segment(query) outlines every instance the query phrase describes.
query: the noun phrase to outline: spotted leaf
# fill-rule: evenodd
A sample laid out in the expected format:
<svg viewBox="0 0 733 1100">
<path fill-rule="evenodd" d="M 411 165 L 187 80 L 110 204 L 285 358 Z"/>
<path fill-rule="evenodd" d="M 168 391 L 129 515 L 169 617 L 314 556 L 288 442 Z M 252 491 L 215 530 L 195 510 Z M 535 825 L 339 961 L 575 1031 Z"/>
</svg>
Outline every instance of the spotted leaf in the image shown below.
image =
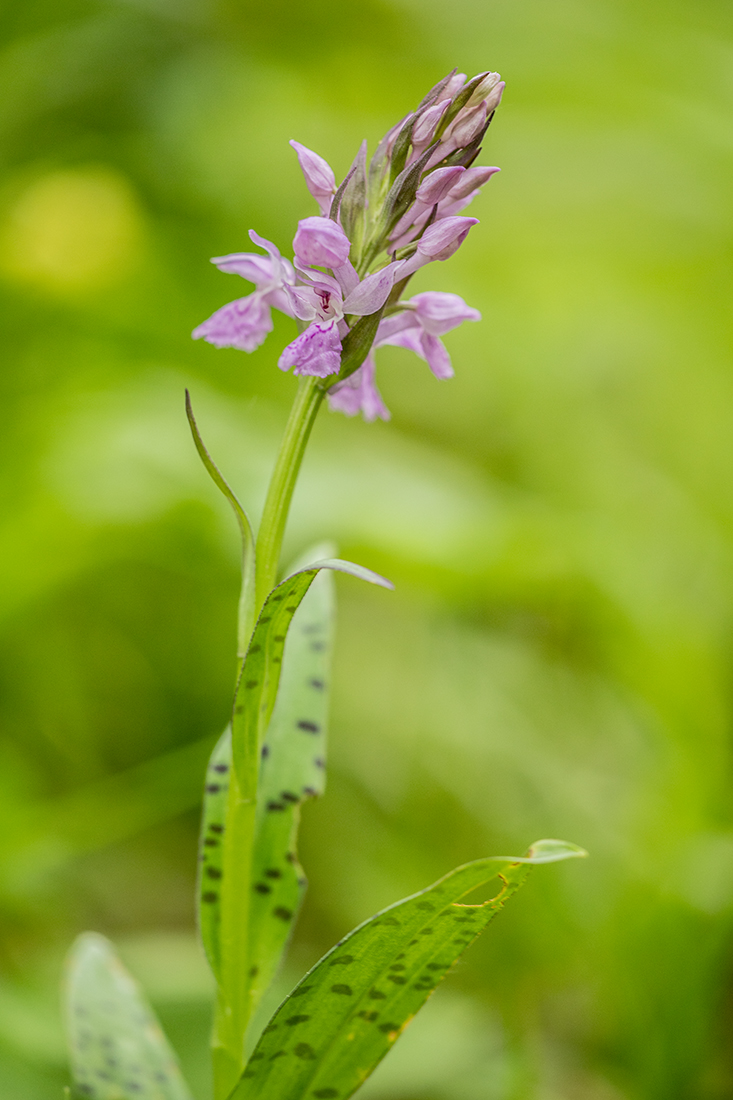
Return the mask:
<svg viewBox="0 0 733 1100">
<path fill-rule="evenodd" d="M 267 1025 L 230 1100 L 345 1100 L 363 1083 L 468 945 L 474 941 L 509 898 L 523 884 L 533 864 L 557 861 L 586 854 L 580 848 L 559 841 L 543 841 L 533 844 L 526 857 L 483 859 L 458 868 L 425 890 L 390 907 L 356 928 L 321 960 L 291 992 Z M 474 890 L 497 878 L 499 890 L 492 898 L 478 905 L 461 901 Z"/>
<path fill-rule="evenodd" d="M 225 829 L 231 760 L 231 726 L 227 726 L 212 753 L 207 766 L 205 781 L 200 839 L 199 846 L 198 882 L 197 886 L 199 931 L 208 960 L 215 977 L 219 980 L 221 968 L 220 935 L 221 912 L 220 903 L 220 882 L 223 872 L 223 837 Z"/>
<path fill-rule="evenodd" d="M 302 802 L 322 793 L 325 785 L 326 741 L 330 669 L 335 604 L 333 578 L 325 569 L 314 580 L 294 616 L 284 649 L 282 672 L 275 706 L 266 732 L 262 752 L 253 863 L 252 905 L 249 932 L 253 1006 L 257 1003 L 271 981 L 285 947 L 306 886 L 305 876 L 297 858 L 297 836 Z"/>
<path fill-rule="evenodd" d="M 256 891 L 255 838 L 258 824 L 257 807 L 261 757 L 278 690 L 286 640 L 294 615 L 321 569 L 345 572 L 383 587 L 392 587 L 389 581 L 362 567 L 333 558 L 317 562 L 288 576 L 268 596 L 253 631 L 236 690 L 232 719 L 231 762 L 218 891 L 218 945 L 213 951 L 219 975 L 219 1007 L 213 1050 L 217 1076 L 235 1082 L 242 1068 L 242 1037 L 261 991 L 256 965 L 250 958 L 253 912 L 262 913 L 261 902 L 270 896 Z M 270 904 L 268 920 L 280 921 L 283 927 L 277 935 L 287 934 L 295 909 L 286 905 Z"/>
<path fill-rule="evenodd" d="M 93 932 L 78 937 L 70 955 L 66 988 L 66 1010 L 73 1083 L 72 1095 L 87 1100 L 191 1100 L 191 1095 L 182 1077 L 174 1054 L 141 991 L 119 961 L 109 941 Z"/>
</svg>

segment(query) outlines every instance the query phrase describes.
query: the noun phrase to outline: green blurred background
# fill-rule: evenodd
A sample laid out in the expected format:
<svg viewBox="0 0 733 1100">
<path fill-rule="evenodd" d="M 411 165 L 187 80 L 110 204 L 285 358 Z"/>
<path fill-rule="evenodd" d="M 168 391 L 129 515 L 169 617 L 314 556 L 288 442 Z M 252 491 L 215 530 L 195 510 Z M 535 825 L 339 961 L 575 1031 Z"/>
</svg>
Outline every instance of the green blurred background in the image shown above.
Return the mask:
<svg viewBox="0 0 733 1100">
<path fill-rule="evenodd" d="M 341 579 L 329 794 L 304 812 L 302 854 L 312 883 L 284 982 L 296 977 L 354 923 L 471 857 L 522 850 L 540 835 L 582 843 L 592 859 L 540 872 L 434 998 L 360 1095 L 376 1100 L 719 1100 L 733 1096 L 733 826 L 730 753 L 733 584 L 733 378 L 730 358 L 733 209 L 733 8 L 729 0 L 360 0 L 337 6 L 280 0 L 6 0 L 0 13 L 0 276 L 3 348 L 0 579 L 0 922 L 0 1095 L 11 1100 L 56 1100 L 66 1079 L 57 990 L 65 949 L 82 928 L 109 934 L 158 1007 L 200 1100 L 208 1100 L 206 1046 L 211 988 L 194 935 L 192 896 L 201 766 L 230 706 L 238 574 L 235 526 L 197 462 L 183 418 L 183 387 L 189 385 L 207 443 L 256 517 L 295 381 L 274 367 L 294 328 L 286 318 L 254 356 L 190 341 L 189 330 L 246 286 L 209 265 L 208 257 L 247 248 L 250 226 L 288 251 L 297 218 L 314 212 L 287 140 L 294 137 L 324 154 L 342 176 L 363 136 L 373 143 L 449 69 L 499 69 L 509 85 L 481 161 L 503 167 L 473 210 L 482 221 L 453 261 L 422 271 L 414 286 L 459 292 L 485 319 L 447 337 L 457 377 L 441 384 L 403 350 L 380 351 L 380 383 L 394 420 L 372 426 L 323 413 L 297 490 L 288 553 L 327 535 L 344 554 L 394 578 L 394 595 Z"/>
</svg>

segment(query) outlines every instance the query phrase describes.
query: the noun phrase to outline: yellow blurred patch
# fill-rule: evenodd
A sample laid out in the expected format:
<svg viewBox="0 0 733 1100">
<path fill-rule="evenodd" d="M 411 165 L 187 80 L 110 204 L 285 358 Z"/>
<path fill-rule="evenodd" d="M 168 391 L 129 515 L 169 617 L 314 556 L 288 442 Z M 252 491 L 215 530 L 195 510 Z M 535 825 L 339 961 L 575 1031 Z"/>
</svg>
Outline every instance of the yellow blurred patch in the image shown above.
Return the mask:
<svg viewBox="0 0 733 1100">
<path fill-rule="evenodd" d="M 5 275 L 15 280 L 32 283 L 54 291 L 84 291 L 109 284 L 129 272 L 139 257 L 142 238 L 142 221 L 137 202 L 128 181 L 113 170 L 100 165 L 70 170 L 57 170 L 37 179 L 26 188 L 7 211 L 2 229 L 2 267 Z"/>
</svg>

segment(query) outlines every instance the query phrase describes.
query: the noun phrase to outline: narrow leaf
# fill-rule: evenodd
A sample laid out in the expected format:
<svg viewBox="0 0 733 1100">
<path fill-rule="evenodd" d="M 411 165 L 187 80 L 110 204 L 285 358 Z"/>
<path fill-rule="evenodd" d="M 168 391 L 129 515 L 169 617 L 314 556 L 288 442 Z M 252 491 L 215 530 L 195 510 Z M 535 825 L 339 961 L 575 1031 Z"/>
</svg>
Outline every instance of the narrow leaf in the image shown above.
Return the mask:
<svg viewBox="0 0 733 1100">
<path fill-rule="evenodd" d="M 228 501 L 233 509 L 240 529 L 242 544 L 242 583 L 239 603 L 238 626 L 238 657 L 244 657 L 254 622 L 255 598 L 255 547 L 253 534 L 250 522 L 240 502 L 212 459 L 203 441 L 193 413 L 189 391 L 186 389 L 186 412 L 196 449 L 210 477 Z"/>
<path fill-rule="evenodd" d="M 281 678 L 276 702 L 263 744 L 253 863 L 253 888 L 249 933 L 249 960 L 252 973 L 252 1005 L 256 1005 L 270 984 L 289 939 L 292 922 L 289 918 L 299 910 L 307 882 L 296 855 L 301 802 L 322 794 L 325 786 L 326 747 L 330 670 L 334 620 L 334 584 L 328 570 L 323 570 L 315 579 L 295 615 L 285 645 Z"/>
<path fill-rule="evenodd" d="M 66 992 L 66 1006 L 73 1081 L 72 1095 L 93 1100 L 190 1100 L 191 1095 L 180 1073 L 175 1056 L 143 994 L 119 961 L 111 944 L 102 936 L 86 932 L 77 939 L 70 956 Z"/>
<path fill-rule="evenodd" d="M 218 947 L 212 951 L 220 971 L 219 1000 L 224 1009 L 217 1014 L 218 1030 L 214 1038 L 214 1057 L 230 1067 L 242 1064 L 241 1039 L 261 991 L 255 964 L 250 959 L 250 933 L 253 909 L 261 901 L 254 887 L 254 845 L 257 826 L 257 795 L 261 754 L 277 694 L 286 637 L 297 609 L 321 568 L 340 571 L 389 588 L 391 583 L 368 569 L 336 559 L 326 559 L 291 574 L 269 594 L 253 633 L 237 687 L 232 718 L 232 755 L 221 865 L 214 870 L 221 872 L 212 891 L 212 905 L 218 906 L 220 912 L 212 914 L 211 926 L 218 920 Z M 262 895 L 268 902 L 269 917 L 280 921 L 287 938 L 295 910 L 271 902 L 269 895 Z"/>
<path fill-rule="evenodd" d="M 231 763 L 231 725 L 228 725 L 212 752 L 206 770 L 199 849 L 199 868 L 197 889 L 199 930 L 207 958 L 217 982 L 221 979 L 220 926 L 221 920 L 221 902 L 219 885 L 223 872 L 223 848 L 222 843 L 225 827 Z"/>
<path fill-rule="evenodd" d="M 308 1096 L 323 1100 L 346 1100 L 371 1073 L 443 977 L 527 877 L 531 865 L 585 855 L 582 849 L 557 841 L 541 841 L 531 847 L 526 857 L 494 857 L 459 867 L 427 889 L 388 908 L 355 929 L 335 947 L 302 979 L 271 1019 L 251 1057 L 231 1100 L 300 1100 Z M 465 904 L 460 899 L 497 877 L 501 885 L 497 895 L 480 904 Z"/>
</svg>

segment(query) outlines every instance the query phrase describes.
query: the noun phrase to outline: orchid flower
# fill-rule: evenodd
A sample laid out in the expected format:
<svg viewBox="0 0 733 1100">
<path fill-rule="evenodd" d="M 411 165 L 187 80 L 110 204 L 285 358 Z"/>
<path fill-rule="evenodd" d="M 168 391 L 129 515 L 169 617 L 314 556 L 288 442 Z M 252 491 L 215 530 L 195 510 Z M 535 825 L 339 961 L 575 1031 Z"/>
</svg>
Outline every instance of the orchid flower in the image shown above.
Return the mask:
<svg viewBox="0 0 733 1100">
<path fill-rule="evenodd" d="M 466 321 L 481 321 L 480 312 L 468 306 L 459 295 L 441 292 L 424 292 L 401 304 L 402 311 L 382 321 L 379 326 L 373 348 L 389 345 L 400 346 L 412 351 L 425 361 L 436 378 L 445 380 L 454 374 L 449 354 L 440 337 Z M 378 418 L 386 420 L 390 417 L 375 383 L 375 363 L 372 351 L 362 366 L 352 375 L 332 388 L 328 395 L 330 408 L 352 416 L 360 411 L 367 422 Z"/>
<path fill-rule="evenodd" d="M 412 275 L 427 264 L 451 257 L 478 220 L 460 214 L 499 168 L 472 166 L 481 140 L 505 88 L 497 73 L 484 72 L 470 80 L 454 71 L 432 89 L 417 110 L 393 127 L 378 146 L 367 173 L 365 144 L 340 188 L 332 169 L 322 156 L 296 141 L 291 142 L 310 193 L 321 213 L 300 220 L 293 242 L 293 263 L 282 257 L 275 245 L 250 231 L 251 240 L 268 254 L 237 253 L 212 260 L 222 271 L 240 275 L 255 284 L 255 291 L 220 308 L 192 334 L 218 346 L 254 351 L 273 328 L 272 307 L 297 321 L 300 331 L 279 356 L 278 367 L 318 380 L 332 407 L 351 415 L 360 410 L 368 420 L 390 416 L 376 387 L 374 349 L 389 344 L 405 347 L 424 359 L 436 378 L 451 378 L 454 369 L 440 337 L 458 324 L 481 316 L 455 295 L 427 292 L 402 301 L 403 291 Z"/>
</svg>

